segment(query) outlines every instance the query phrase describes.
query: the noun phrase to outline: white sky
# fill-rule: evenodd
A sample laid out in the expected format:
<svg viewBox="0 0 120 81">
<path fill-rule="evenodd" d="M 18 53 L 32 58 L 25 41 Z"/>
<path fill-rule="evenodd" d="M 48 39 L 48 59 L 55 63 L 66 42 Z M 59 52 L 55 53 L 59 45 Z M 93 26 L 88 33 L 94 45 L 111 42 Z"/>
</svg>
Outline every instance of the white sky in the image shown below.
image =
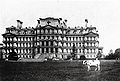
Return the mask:
<svg viewBox="0 0 120 81">
<path fill-rule="evenodd" d="M 5 32 L 5 28 L 8 27 L 13 26 L 11 25 L 16 26 L 16 20 L 19 19 L 22 21 L 23 21 L 23 27 L 33 26 L 34 28 L 37 24 L 37 19 L 41 18 L 40 17 L 44 18 L 47 17 L 51 17 L 67 19 L 68 20 L 67 25 L 71 27 L 80 26 L 84 26 L 85 24 L 84 19 L 86 19 L 87 17 L 89 24 L 87 25 L 91 25 L 96 26 L 99 32 L 100 38 L 99 37 L 100 45 L 104 47 L 103 51 L 106 55 L 108 53 L 110 49 L 116 50 L 114 49 L 119 48 L 120 48 L 120 26 L 120 1 L 118 0 L 0 0 L 0 34 L 3 34 Z M 2 43 L 2 35 L 0 37 L 0 43 Z"/>
</svg>

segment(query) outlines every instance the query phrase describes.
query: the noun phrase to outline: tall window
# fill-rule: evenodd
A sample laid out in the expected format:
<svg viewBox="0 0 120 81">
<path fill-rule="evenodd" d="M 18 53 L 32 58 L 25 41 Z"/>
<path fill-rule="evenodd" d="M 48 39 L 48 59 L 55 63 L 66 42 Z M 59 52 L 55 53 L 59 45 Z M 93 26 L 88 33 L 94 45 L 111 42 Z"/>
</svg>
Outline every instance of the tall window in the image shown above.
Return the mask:
<svg viewBox="0 0 120 81">
<path fill-rule="evenodd" d="M 47 40 L 46 42 L 46 46 L 49 46 L 49 42 Z"/>
<path fill-rule="evenodd" d="M 44 53 L 44 48 L 42 48 L 42 53 Z"/>
<path fill-rule="evenodd" d="M 54 39 L 54 36 L 52 36 L 52 39 Z"/>
<path fill-rule="evenodd" d="M 53 41 L 51 41 L 51 46 L 53 46 Z"/>
<path fill-rule="evenodd" d="M 51 48 L 51 53 L 53 53 L 53 48 Z"/>
<path fill-rule="evenodd" d="M 44 46 L 44 41 L 42 41 L 42 46 Z"/>
<path fill-rule="evenodd" d="M 46 53 L 49 53 L 49 49 L 47 47 L 46 49 Z"/>
<path fill-rule="evenodd" d="M 58 48 L 55 48 L 55 52 L 58 53 Z"/>
<path fill-rule="evenodd" d="M 81 41 L 81 37 L 79 37 L 80 42 Z"/>
</svg>

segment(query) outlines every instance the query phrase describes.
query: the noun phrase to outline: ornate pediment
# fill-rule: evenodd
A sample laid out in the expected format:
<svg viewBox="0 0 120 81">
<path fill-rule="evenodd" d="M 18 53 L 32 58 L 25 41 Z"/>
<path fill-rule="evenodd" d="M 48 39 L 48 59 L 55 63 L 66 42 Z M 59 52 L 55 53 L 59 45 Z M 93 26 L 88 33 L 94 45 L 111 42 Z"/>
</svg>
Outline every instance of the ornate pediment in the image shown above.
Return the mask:
<svg viewBox="0 0 120 81">
<path fill-rule="evenodd" d="M 99 36 L 99 34 L 92 32 L 87 32 L 89 33 L 85 33 L 84 36 L 94 37 Z"/>
<path fill-rule="evenodd" d="M 58 25 L 57 27 L 49 25 L 47 25 L 40 28 L 43 29 L 58 29 Z"/>
</svg>

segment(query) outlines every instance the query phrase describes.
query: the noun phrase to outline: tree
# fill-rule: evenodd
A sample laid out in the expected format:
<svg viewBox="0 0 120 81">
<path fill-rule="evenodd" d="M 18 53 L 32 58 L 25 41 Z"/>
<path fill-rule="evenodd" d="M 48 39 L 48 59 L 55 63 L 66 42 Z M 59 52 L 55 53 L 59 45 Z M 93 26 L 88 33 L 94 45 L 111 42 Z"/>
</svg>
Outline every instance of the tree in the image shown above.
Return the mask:
<svg viewBox="0 0 120 81">
<path fill-rule="evenodd" d="M 100 59 L 102 56 L 101 52 L 99 50 L 96 58 Z"/>
<path fill-rule="evenodd" d="M 116 57 L 116 59 L 120 59 L 120 48 L 119 48 L 117 49 L 116 49 L 114 54 Z"/>
<path fill-rule="evenodd" d="M 114 54 L 112 49 L 111 51 L 110 49 L 109 55 L 106 56 L 105 59 L 109 59 L 107 60 L 114 59 L 119 59 L 120 57 L 120 49 L 116 49 Z"/>
</svg>

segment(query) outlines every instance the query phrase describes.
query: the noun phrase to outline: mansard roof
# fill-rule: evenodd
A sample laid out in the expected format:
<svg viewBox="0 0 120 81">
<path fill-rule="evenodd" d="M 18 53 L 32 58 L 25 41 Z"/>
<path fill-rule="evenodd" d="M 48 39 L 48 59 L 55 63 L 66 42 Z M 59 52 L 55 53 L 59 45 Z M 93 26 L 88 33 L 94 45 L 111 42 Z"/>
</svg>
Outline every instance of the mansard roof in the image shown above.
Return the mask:
<svg viewBox="0 0 120 81">
<path fill-rule="evenodd" d="M 76 28 L 72 28 L 68 27 L 66 33 L 77 35 L 75 34 L 82 34 L 85 29 L 83 27 L 79 28 L 75 27 Z"/>
<path fill-rule="evenodd" d="M 63 21 L 62 18 L 58 18 L 49 17 L 45 18 L 38 18 L 41 19 L 37 21 L 44 20 L 42 21 L 41 22 L 41 23 L 38 23 L 38 24 L 35 28 L 31 27 L 33 28 L 29 27 L 22 28 L 21 26 L 21 28 L 17 26 L 18 27 L 13 26 L 6 28 L 7 33 L 8 32 L 12 32 L 11 35 L 13 34 L 14 35 L 32 35 L 36 33 L 34 31 L 37 29 L 58 29 L 65 30 L 66 33 L 64 34 L 69 35 L 76 35 L 91 36 L 99 36 L 99 34 L 97 34 L 96 27 L 92 27 L 92 25 L 89 25 L 91 26 L 86 28 L 84 27 L 75 27 L 73 28 L 67 27 L 66 22 L 68 21 L 66 20 Z M 7 34 L 6 32 L 5 34 Z"/>
<path fill-rule="evenodd" d="M 37 27 L 41 26 L 42 27 L 48 25 L 56 26 L 57 28 L 57 26 L 61 28 L 63 26 L 65 28 L 68 26 L 66 24 L 67 20 L 62 20 L 62 18 L 58 18 L 48 17 L 46 18 L 38 18 L 41 19 L 36 21 L 38 21 L 38 25 L 40 25 Z"/>
<path fill-rule="evenodd" d="M 6 33 L 1 35 L 5 37 L 8 36 L 6 37 L 11 36 L 9 37 L 13 36 L 16 36 L 16 34 L 10 33 Z"/>
</svg>

